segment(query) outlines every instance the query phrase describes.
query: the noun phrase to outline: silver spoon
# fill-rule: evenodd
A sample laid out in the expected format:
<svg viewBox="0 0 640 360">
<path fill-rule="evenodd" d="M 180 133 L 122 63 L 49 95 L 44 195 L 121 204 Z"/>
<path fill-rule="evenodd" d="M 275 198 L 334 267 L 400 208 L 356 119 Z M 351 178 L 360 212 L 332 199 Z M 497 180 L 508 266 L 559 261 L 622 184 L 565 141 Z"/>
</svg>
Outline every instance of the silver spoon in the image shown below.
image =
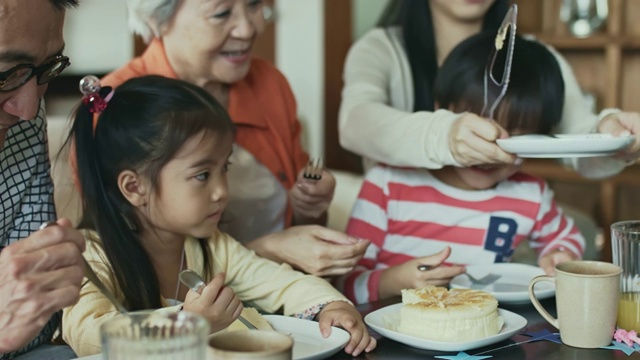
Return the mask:
<svg viewBox="0 0 640 360">
<path fill-rule="evenodd" d="M 196 272 L 190 269 L 185 269 L 179 273 L 179 278 L 182 283 L 196 293 L 200 294 L 202 290 L 206 285 L 206 284 L 200 275 Z M 257 327 L 250 322 L 241 315 L 238 318 L 244 325 L 253 330 L 257 330 Z"/>
<path fill-rule="evenodd" d="M 119 312 L 123 314 L 127 314 L 127 310 L 123 306 L 116 298 L 113 294 L 102 282 L 97 276 L 84 257 L 82 258 L 84 265 L 84 274 L 100 291 L 116 308 Z M 55 226 L 58 224 L 54 221 L 49 221 L 42 224 L 39 228 L 39 230 L 45 229 L 50 226 Z"/>
</svg>

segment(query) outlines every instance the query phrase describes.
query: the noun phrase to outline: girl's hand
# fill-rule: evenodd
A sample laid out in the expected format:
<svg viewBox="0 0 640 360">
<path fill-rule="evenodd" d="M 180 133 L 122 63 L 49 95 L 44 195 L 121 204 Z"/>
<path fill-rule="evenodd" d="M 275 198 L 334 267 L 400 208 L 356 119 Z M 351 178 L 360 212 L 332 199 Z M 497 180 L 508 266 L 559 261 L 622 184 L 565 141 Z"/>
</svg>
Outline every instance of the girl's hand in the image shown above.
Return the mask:
<svg viewBox="0 0 640 360">
<path fill-rule="evenodd" d="M 489 119 L 484 118 L 472 113 L 463 113 L 454 123 L 449 134 L 449 144 L 450 150 L 455 160 L 460 164 L 465 167 L 482 164 L 495 164 L 499 163 L 510 164 L 514 164 L 518 161 L 517 157 L 502 150 L 496 143 L 497 139 L 509 137 L 507 132 L 494 121 Z"/>
<path fill-rule="evenodd" d="M 295 185 L 290 189 L 289 194 L 290 199 L 293 209 L 296 224 L 314 223 L 311 219 L 317 219 L 324 215 L 328 209 L 333 197 L 336 184 L 334 176 L 328 170 L 323 170 L 322 177 L 320 180 L 314 180 L 306 179 L 302 176 L 303 171 L 299 172 Z"/>
<path fill-rule="evenodd" d="M 353 305 L 345 301 L 335 301 L 326 305 L 320 313 L 316 317 L 319 323 L 322 336 L 326 338 L 331 334 L 331 326 L 338 326 L 350 333 L 350 340 L 345 348 L 345 352 L 353 356 L 358 356 L 362 351 L 369 352 L 373 350 L 377 344 L 376 340 L 370 336 L 360 314 Z"/>
<path fill-rule="evenodd" d="M 574 254 L 572 252 L 559 250 L 554 250 L 541 257 L 538 262 L 539 267 L 543 269 L 547 275 L 555 275 L 555 265 L 563 262 L 575 260 L 579 260 L 579 258 Z"/>
<path fill-rule="evenodd" d="M 211 326 L 211 333 L 214 333 L 227 327 L 238 318 L 243 309 L 243 305 L 231 288 L 224 286 L 225 274 L 219 272 L 210 283 L 203 288 L 200 294 L 191 290 L 187 293 L 184 304 L 183 309 L 189 311 L 202 315 L 208 320 Z"/>
<path fill-rule="evenodd" d="M 400 295 L 402 289 L 415 288 L 422 288 L 429 285 L 438 286 L 444 286 L 450 283 L 452 278 L 465 272 L 466 270 L 464 266 L 457 265 L 453 266 L 440 266 L 450 256 L 451 248 L 447 246 L 444 250 L 435 254 L 410 260 L 400 265 L 393 266 L 384 270 L 381 275 L 378 292 L 379 299 L 383 299 L 395 296 Z M 427 270 L 419 270 L 418 266 L 426 266 Z"/>
<path fill-rule="evenodd" d="M 618 156 L 624 160 L 631 161 L 636 161 L 640 155 L 640 113 L 630 112 L 620 112 L 618 113 L 610 114 L 603 118 L 598 125 L 597 132 L 611 134 L 615 136 L 624 136 L 633 135 L 635 139 L 632 145 L 622 150 Z"/>
</svg>

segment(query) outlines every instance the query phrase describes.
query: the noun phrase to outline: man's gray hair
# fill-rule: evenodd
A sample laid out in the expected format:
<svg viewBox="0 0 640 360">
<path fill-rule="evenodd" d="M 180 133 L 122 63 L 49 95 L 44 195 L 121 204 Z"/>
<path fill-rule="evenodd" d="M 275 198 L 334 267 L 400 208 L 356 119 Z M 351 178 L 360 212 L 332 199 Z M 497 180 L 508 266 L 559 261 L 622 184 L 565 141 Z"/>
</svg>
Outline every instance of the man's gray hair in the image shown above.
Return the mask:
<svg viewBox="0 0 640 360">
<path fill-rule="evenodd" d="M 128 20 L 130 29 L 135 33 L 140 35 L 147 44 L 154 38 L 160 38 L 164 26 L 172 19 L 181 0 L 126 0 L 128 11 Z"/>
</svg>

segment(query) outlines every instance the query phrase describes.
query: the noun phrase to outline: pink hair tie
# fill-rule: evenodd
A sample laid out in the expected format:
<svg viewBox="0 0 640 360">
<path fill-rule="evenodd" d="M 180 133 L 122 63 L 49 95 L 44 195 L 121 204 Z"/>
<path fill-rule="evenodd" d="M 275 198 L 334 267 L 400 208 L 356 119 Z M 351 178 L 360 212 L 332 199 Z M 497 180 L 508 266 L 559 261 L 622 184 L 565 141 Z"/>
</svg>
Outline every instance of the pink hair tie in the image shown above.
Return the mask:
<svg viewBox="0 0 640 360">
<path fill-rule="evenodd" d="M 110 88 L 110 92 L 103 98 L 100 94 L 101 87 L 99 79 L 91 74 L 82 78 L 79 85 L 80 90 L 83 95 L 83 104 L 89 107 L 89 111 L 92 113 L 99 113 L 105 110 L 109 101 L 113 97 L 114 90 Z"/>
</svg>

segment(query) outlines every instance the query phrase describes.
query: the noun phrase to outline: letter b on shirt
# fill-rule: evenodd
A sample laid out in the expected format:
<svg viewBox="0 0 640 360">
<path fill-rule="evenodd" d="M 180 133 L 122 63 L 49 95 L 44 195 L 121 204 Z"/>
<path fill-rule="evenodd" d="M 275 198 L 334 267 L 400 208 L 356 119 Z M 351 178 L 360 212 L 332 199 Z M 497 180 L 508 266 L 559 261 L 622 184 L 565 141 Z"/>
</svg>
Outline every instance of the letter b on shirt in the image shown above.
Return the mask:
<svg viewBox="0 0 640 360">
<path fill-rule="evenodd" d="M 489 226 L 486 234 L 484 247 L 485 249 L 496 253 L 496 257 L 495 262 L 503 262 L 509 258 L 513 252 L 512 246 L 515 236 L 517 233 L 517 222 L 513 219 L 495 216 L 491 216 L 489 220 Z"/>
</svg>

